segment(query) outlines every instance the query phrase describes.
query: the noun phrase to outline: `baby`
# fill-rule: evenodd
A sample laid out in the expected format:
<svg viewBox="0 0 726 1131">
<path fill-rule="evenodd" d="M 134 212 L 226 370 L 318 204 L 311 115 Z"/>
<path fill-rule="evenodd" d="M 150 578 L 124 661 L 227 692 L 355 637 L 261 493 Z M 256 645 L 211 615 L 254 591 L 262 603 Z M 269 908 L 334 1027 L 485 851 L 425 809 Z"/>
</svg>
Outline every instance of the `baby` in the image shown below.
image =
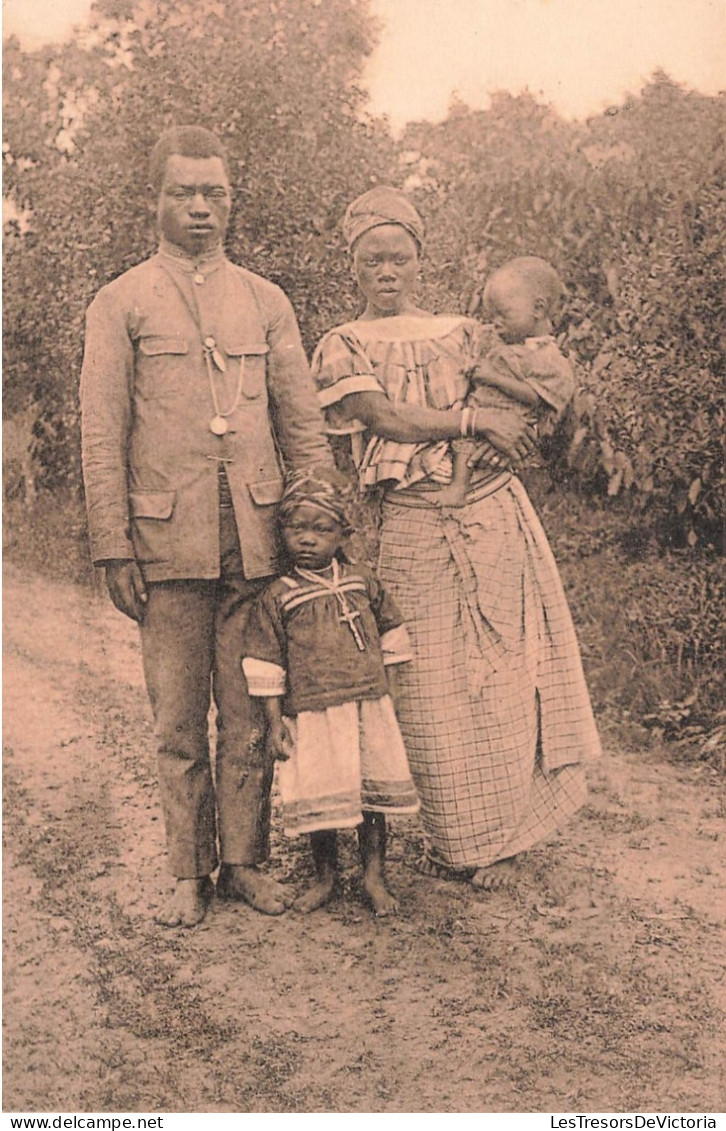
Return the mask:
<svg viewBox="0 0 726 1131">
<path fill-rule="evenodd" d="M 286 835 L 309 834 L 317 881 L 295 902 L 296 909 L 309 912 L 331 900 L 338 884 L 337 829 L 357 827 L 363 872 L 362 890 L 378 916 L 392 913 L 397 903 L 385 884 L 384 867 L 386 839 L 385 814 L 412 814 L 420 808 L 389 691 L 394 667 L 413 658 L 401 615 L 371 570 L 348 561 L 341 547 L 349 531 L 343 497 L 329 481 L 302 470 L 290 478 L 277 514 L 288 570 L 265 590 L 255 606 L 245 638 L 243 666 L 250 694 L 260 698 L 268 721 L 267 755 L 280 763 L 278 776 Z"/>
<path fill-rule="evenodd" d="M 490 277 L 483 292 L 486 315 L 501 339 L 481 360 L 471 378 L 472 388 L 462 422 L 462 433 L 473 433 L 476 408 L 501 408 L 520 413 L 533 425 L 548 413 L 559 415 L 573 396 L 574 384 L 571 366 L 561 353 L 552 335 L 553 319 L 562 300 L 564 287 L 554 267 L 538 257 L 520 257 L 509 261 Z M 442 506 L 462 507 L 465 503 L 473 466 L 481 460 L 502 470 L 499 458 L 489 459 L 490 448 L 474 441 L 453 441 L 454 456 L 452 481 L 438 492 L 437 500 Z"/>
</svg>

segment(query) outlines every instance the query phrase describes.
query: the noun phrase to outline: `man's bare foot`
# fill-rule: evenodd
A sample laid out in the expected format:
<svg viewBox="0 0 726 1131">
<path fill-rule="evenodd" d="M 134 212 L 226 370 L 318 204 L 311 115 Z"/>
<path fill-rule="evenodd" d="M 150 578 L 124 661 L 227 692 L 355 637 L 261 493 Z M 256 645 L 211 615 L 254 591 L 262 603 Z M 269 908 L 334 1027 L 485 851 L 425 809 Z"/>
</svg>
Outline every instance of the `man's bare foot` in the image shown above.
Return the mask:
<svg viewBox="0 0 726 1131">
<path fill-rule="evenodd" d="M 515 877 L 516 867 L 514 858 L 510 858 L 498 861 L 489 866 L 477 869 L 470 880 L 471 885 L 478 890 L 490 892 L 513 886 Z"/>
<path fill-rule="evenodd" d="M 439 489 L 436 494 L 436 501 L 439 506 L 460 508 L 464 506 L 466 502 L 466 488 L 461 489 L 457 487 L 448 486 Z"/>
<path fill-rule="evenodd" d="M 178 879 L 175 888 L 164 907 L 155 917 L 156 922 L 163 926 L 191 928 L 200 923 L 205 916 L 214 892 L 214 887 L 209 877 Z"/>
<path fill-rule="evenodd" d="M 238 900 L 248 904 L 261 913 L 269 915 L 279 915 L 285 911 L 289 901 L 288 894 L 281 884 L 259 871 L 255 866 L 222 864 L 217 881 L 217 894 L 219 898 L 229 900 Z"/>
<path fill-rule="evenodd" d="M 331 901 L 337 890 L 337 880 L 334 874 L 319 879 L 304 893 L 295 900 L 294 909 L 304 913 L 311 912 Z"/>
<path fill-rule="evenodd" d="M 371 905 L 376 917 L 385 917 L 396 913 L 398 909 L 398 902 L 392 894 L 386 887 L 382 877 L 364 875 L 362 881 L 362 889 Z"/>
</svg>

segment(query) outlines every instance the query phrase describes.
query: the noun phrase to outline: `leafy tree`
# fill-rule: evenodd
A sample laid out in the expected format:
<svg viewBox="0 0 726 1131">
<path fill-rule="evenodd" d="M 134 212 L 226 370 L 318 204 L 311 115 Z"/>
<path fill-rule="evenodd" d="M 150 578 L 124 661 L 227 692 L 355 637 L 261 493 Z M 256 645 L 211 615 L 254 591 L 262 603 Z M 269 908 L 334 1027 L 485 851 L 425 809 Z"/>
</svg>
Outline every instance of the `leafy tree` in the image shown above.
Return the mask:
<svg viewBox="0 0 726 1131">
<path fill-rule="evenodd" d="M 456 104 L 445 123 L 409 126 L 402 156 L 432 230 L 430 302 L 480 313 L 483 284 L 489 271 L 514 255 L 537 254 L 553 262 L 569 286 L 567 313 L 558 333 L 579 364 L 581 391 L 565 431 L 550 446 L 550 456 L 559 455 L 559 474 L 583 490 L 629 499 L 639 524 L 646 518 L 662 540 L 674 545 L 720 544 L 723 518 L 724 347 L 722 245 L 726 214 L 723 100 L 684 91 L 659 72 L 641 94 L 585 124 L 567 123 L 529 96 L 497 95 L 487 111 L 475 112 Z"/>
<path fill-rule="evenodd" d="M 172 124 L 204 123 L 221 135 L 229 147 L 237 205 L 227 241 L 232 257 L 282 284 L 296 307 L 308 347 L 339 316 L 343 303 L 352 301 L 350 282 L 338 240 L 338 222 L 350 195 L 387 176 L 394 148 L 385 130 L 362 117 L 361 68 L 374 43 L 375 27 L 362 0 L 97 0 L 92 25 L 72 44 L 26 55 L 12 40 L 5 53 L 5 190 L 11 205 L 10 233 L 6 246 L 6 406 L 11 410 L 36 405 L 35 448 L 46 485 L 78 479 L 76 387 L 81 358 L 84 309 L 99 286 L 148 255 L 155 243 L 152 202 L 145 194 L 147 156 L 160 131 Z"/>
<path fill-rule="evenodd" d="M 558 266 L 570 293 L 558 336 L 578 365 L 580 389 L 571 415 L 546 443 L 557 491 L 539 490 L 541 505 L 583 637 L 589 676 L 601 706 L 618 705 L 661 730 L 703 733 L 721 709 L 723 571 L 710 548 L 720 544 L 722 527 L 724 394 L 723 233 L 726 224 L 724 100 L 686 92 L 660 73 L 636 96 L 585 123 L 567 122 L 530 96 L 496 95 L 485 112 L 455 104 L 444 123 L 413 123 L 395 146 L 384 124 L 365 119 L 359 77 L 377 31 L 363 0 L 96 0 L 94 23 L 73 43 L 28 54 L 12 41 L 5 49 L 5 409 L 14 419 L 5 441 L 27 487 L 79 486 L 77 386 L 86 306 L 98 287 L 148 255 L 155 245 L 153 201 L 144 195 L 147 156 L 160 131 L 171 124 L 204 122 L 226 139 L 232 160 L 236 207 L 228 239 L 230 256 L 280 283 L 294 302 L 309 350 L 324 330 L 354 313 L 358 302 L 342 250 L 338 224 L 348 200 L 380 179 L 404 186 L 424 214 L 429 231 L 421 300 L 425 305 L 483 316 L 481 295 L 488 272 L 514 255 L 540 254 Z M 39 494 L 31 541 L 52 556 L 67 514 Z M 375 515 L 361 508 L 363 530 L 375 544 Z M 27 460 L 26 423 L 32 422 L 34 462 Z"/>
</svg>

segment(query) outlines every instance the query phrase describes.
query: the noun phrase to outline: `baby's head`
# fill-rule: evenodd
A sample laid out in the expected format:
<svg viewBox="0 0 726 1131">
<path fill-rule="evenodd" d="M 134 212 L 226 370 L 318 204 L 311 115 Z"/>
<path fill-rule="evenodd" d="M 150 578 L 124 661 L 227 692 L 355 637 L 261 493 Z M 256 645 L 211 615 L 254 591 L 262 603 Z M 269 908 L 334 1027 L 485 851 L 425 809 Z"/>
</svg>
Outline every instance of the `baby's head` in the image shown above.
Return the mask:
<svg viewBox="0 0 726 1131">
<path fill-rule="evenodd" d="M 278 523 L 282 542 L 289 564 L 305 569 L 322 570 L 329 566 L 351 532 L 347 517 L 344 492 L 328 479 L 312 471 L 303 470 L 292 474 L 288 479 L 278 512 Z"/>
<path fill-rule="evenodd" d="M 551 333 L 553 320 L 564 294 L 564 287 L 555 269 L 543 259 L 536 257 L 519 257 L 508 262 L 494 272 L 486 284 L 483 297 L 487 317 L 494 325 L 502 339 L 509 344 L 521 343 L 524 339 Z"/>
</svg>

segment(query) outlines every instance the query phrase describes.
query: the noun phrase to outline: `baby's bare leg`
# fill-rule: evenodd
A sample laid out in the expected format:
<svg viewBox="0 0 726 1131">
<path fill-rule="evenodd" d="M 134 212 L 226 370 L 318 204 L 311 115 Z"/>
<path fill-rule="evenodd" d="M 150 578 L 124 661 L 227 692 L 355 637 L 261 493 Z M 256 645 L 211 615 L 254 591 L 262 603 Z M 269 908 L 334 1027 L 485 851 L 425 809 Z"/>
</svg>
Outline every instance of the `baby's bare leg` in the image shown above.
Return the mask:
<svg viewBox="0 0 726 1131">
<path fill-rule="evenodd" d="M 311 887 L 295 901 L 294 908 L 307 914 L 330 901 L 336 892 L 338 881 L 337 837 L 335 830 L 322 830 L 310 834 L 310 842 L 317 878 Z"/>
<path fill-rule="evenodd" d="M 395 913 L 398 907 L 397 901 L 386 886 L 384 868 L 386 844 L 386 827 L 384 815 L 380 813 L 366 812 L 358 831 L 360 852 L 363 869 L 362 887 L 371 904 L 376 915 L 382 917 Z"/>
<path fill-rule="evenodd" d="M 468 460 L 473 450 L 473 444 L 463 444 L 459 441 L 453 444 L 453 473 L 451 483 L 437 491 L 436 500 L 440 506 L 460 507 L 464 506 L 471 476 L 471 470 Z"/>
</svg>

